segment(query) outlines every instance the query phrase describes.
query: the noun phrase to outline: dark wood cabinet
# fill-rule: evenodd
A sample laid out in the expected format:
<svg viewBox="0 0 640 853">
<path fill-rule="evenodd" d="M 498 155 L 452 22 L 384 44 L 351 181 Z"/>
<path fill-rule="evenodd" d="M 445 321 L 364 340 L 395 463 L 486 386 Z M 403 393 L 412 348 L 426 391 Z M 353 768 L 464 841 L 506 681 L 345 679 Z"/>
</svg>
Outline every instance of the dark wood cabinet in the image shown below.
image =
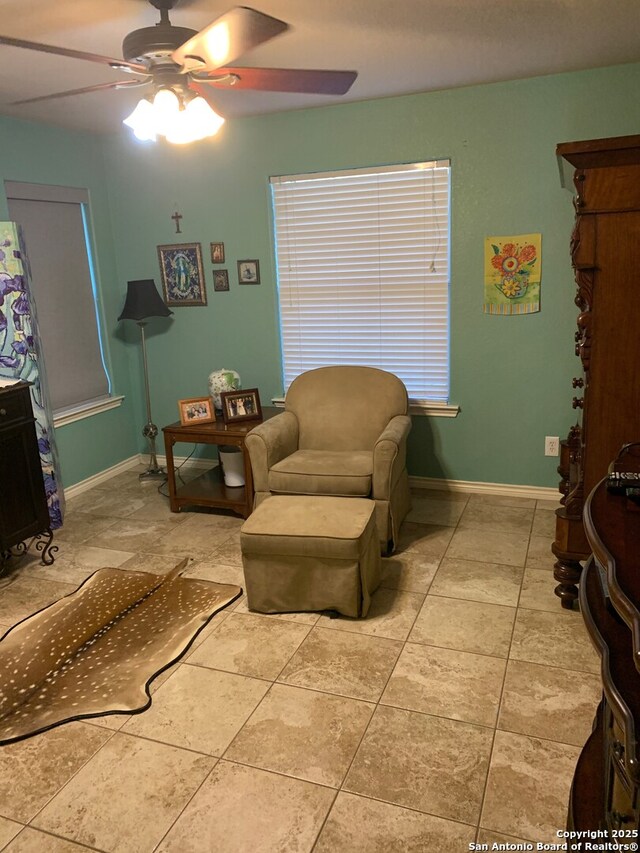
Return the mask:
<svg viewBox="0 0 640 853">
<path fill-rule="evenodd" d="M 52 535 L 33 414 L 28 383 L 20 383 L 0 389 L 0 563 L 4 562 L 17 545 L 17 552 L 26 550 L 25 541 L 31 537 L 46 534 L 38 544 L 43 554 L 43 562 L 53 562 L 51 543 Z"/>
<path fill-rule="evenodd" d="M 579 758 L 573 781 L 569 814 L 569 828 L 580 830 L 606 830 L 612 842 L 617 833 L 627 833 L 626 840 L 635 842 L 640 821 L 640 745 L 638 741 L 640 721 L 640 507 L 621 495 L 609 493 L 603 480 L 592 492 L 585 505 L 584 522 L 587 541 L 593 552 L 584 570 L 579 595 L 581 609 L 588 632 L 602 659 L 603 697 L 597 713 L 593 731 Z M 639 459 L 634 470 L 640 470 Z"/>
<path fill-rule="evenodd" d="M 560 472 L 561 505 L 556 514 L 556 534 L 552 549 L 557 559 L 553 572 L 558 584 L 555 590 L 564 607 L 571 608 L 577 596 L 583 561 L 588 558 L 590 551 L 582 520 L 585 498 L 606 473 L 608 465 L 623 444 L 640 438 L 640 381 L 638 377 L 638 362 L 640 358 L 640 304 L 637 267 L 640 254 L 640 135 L 559 144 L 556 151 L 562 167 L 571 173 L 575 192 L 576 221 L 571 240 L 571 255 L 577 287 L 576 303 L 579 309 L 575 345 L 579 369 L 572 383 L 577 422 L 561 445 Z"/>
</svg>

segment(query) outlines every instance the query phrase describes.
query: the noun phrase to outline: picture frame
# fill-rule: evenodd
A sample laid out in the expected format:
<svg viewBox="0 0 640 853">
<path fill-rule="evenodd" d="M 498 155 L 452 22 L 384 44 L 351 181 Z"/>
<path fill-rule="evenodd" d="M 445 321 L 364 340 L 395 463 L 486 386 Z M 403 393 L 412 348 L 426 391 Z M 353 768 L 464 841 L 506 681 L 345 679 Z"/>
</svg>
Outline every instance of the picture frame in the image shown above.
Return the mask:
<svg viewBox="0 0 640 853">
<path fill-rule="evenodd" d="M 211 262 L 215 264 L 225 263 L 225 250 L 223 242 L 211 242 L 210 245 Z"/>
<path fill-rule="evenodd" d="M 237 262 L 238 278 L 239 284 L 260 284 L 260 278 L 259 261 L 256 259 L 249 259 L 247 260 L 238 260 Z"/>
<path fill-rule="evenodd" d="M 165 304 L 172 307 L 207 305 L 207 301 L 200 243 L 185 243 L 181 244 L 160 245 L 157 247 Z"/>
<path fill-rule="evenodd" d="M 260 403 L 259 392 L 257 388 L 241 389 L 225 392 L 221 392 L 222 413 L 225 424 L 262 419 L 262 411 Z"/>
<path fill-rule="evenodd" d="M 213 277 L 214 291 L 218 292 L 229 291 L 229 283 L 228 270 L 224 269 L 220 270 L 213 270 Z"/>
<path fill-rule="evenodd" d="M 178 400 L 178 405 L 181 425 L 186 426 L 214 422 L 216 419 L 212 401 L 210 397 L 204 397 L 190 398 Z"/>
</svg>

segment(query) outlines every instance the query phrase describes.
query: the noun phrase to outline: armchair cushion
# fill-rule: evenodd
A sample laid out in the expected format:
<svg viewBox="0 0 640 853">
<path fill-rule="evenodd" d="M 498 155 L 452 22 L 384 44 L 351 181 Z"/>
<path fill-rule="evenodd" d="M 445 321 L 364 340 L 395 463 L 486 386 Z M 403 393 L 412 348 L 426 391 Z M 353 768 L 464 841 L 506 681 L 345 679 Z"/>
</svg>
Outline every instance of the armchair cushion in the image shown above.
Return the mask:
<svg viewBox="0 0 640 853">
<path fill-rule="evenodd" d="M 269 471 L 268 482 L 271 493 L 367 497 L 371 495 L 373 466 L 373 452 L 367 451 L 299 450 L 272 466 Z"/>
</svg>

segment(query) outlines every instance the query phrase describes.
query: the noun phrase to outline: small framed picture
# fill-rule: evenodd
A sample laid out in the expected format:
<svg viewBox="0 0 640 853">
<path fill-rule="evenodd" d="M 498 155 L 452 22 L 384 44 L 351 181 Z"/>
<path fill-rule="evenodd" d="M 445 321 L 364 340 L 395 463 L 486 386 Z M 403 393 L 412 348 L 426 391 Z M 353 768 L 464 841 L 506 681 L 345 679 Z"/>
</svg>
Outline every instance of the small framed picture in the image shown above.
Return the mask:
<svg viewBox="0 0 640 853">
<path fill-rule="evenodd" d="M 211 262 L 215 264 L 224 263 L 225 261 L 225 251 L 223 242 L 211 242 L 210 245 L 211 258 Z"/>
<path fill-rule="evenodd" d="M 262 419 L 262 414 L 258 388 L 238 390 L 220 393 L 221 398 L 223 418 L 225 423 Z"/>
<path fill-rule="evenodd" d="M 179 400 L 178 405 L 180 416 L 180 421 L 182 425 L 191 425 L 211 422 L 215 421 L 215 416 L 211 398 L 209 397 L 201 397 Z"/>
<path fill-rule="evenodd" d="M 214 291 L 229 291 L 229 282 L 228 271 L 225 269 L 221 270 L 213 270 Z"/>
<path fill-rule="evenodd" d="M 238 274 L 238 279 L 240 284 L 260 284 L 259 260 L 240 260 L 237 262 Z"/>
<path fill-rule="evenodd" d="M 186 244 L 162 245 L 157 247 L 165 302 L 169 307 L 207 305 L 204 276 L 202 262 L 201 245 L 196 242 Z"/>
</svg>

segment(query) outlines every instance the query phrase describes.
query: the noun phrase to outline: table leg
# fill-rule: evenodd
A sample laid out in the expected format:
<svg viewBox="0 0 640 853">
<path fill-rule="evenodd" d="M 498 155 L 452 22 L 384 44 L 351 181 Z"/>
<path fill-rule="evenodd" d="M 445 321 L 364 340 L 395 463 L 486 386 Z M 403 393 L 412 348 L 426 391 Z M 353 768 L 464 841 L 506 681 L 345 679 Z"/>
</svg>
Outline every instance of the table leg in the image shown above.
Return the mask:
<svg viewBox="0 0 640 853">
<path fill-rule="evenodd" d="M 179 512 L 179 506 L 177 502 L 176 493 L 175 471 L 173 453 L 173 446 L 174 442 L 171 437 L 165 434 L 165 451 L 167 467 L 167 479 L 169 490 L 170 510 L 173 512 Z"/>
<path fill-rule="evenodd" d="M 245 519 L 249 517 L 253 509 L 254 491 L 253 486 L 251 462 L 248 451 L 244 442 L 243 442 L 241 447 L 244 459 L 245 493 L 245 506 L 242 514 Z"/>
</svg>

